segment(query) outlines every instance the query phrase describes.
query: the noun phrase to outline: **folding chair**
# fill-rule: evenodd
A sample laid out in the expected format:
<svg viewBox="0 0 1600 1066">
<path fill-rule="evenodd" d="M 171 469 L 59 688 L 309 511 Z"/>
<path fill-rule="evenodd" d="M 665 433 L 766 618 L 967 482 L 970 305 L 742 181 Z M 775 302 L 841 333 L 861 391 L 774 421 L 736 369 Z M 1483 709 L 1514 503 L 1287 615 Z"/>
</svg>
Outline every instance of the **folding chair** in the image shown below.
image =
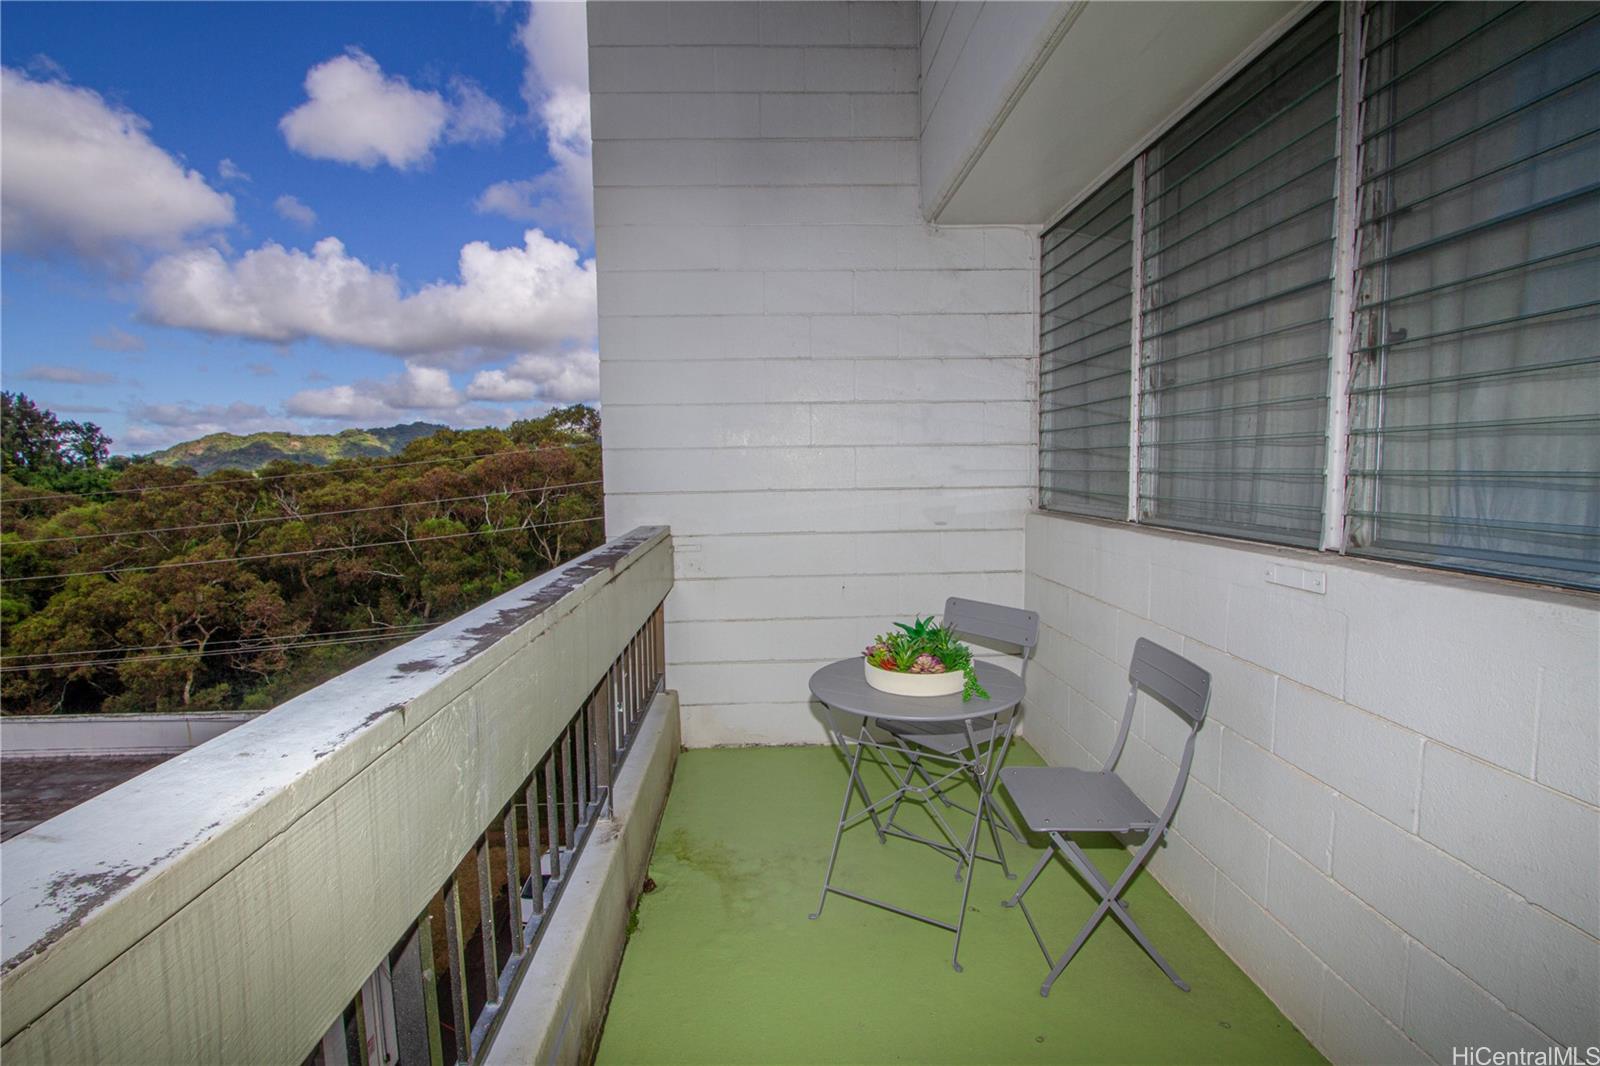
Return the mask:
<svg viewBox="0 0 1600 1066">
<path fill-rule="evenodd" d="M 939 760 L 962 760 L 982 765 L 979 751 L 970 751 L 968 732 L 959 728 L 914 727 L 886 722 L 884 726 L 901 746 L 909 766 L 903 784 L 908 784 L 911 773 L 918 775 L 942 805 L 981 818 L 988 824 L 997 856 L 978 856 L 1001 865 L 1008 879 L 1015 879 L 1005 862 L 995 825 L 996 821 L 1019 843 L 1022 837 L 997 804 L 989 803 L 983 815 L 950 799 L 928 771 L 915 748 L 931 753 Z M 1038 640 L 1038 617 L 1037 612 L 951 596 L 946 601 L 940 623 L 965 640 L 1020 658 L 1019 674 L 1025 683 L 1028 664 Z M 1006 721 L 974 730 L 973 738 L 985 750 L 998 741 L 1002 746 L 994 765 L 1003 766 L 1020 708 L 1013 709 Z M 900 805 L 897 801 L 886 820 L 892 832 Z M 929 810 L 950 836 L 936 810 Z M 958 860 L 956 878 L 962 877 L 962 865 Z"/>
<path fill-rule="evenodd" d="M 1043 997 L 1108 912 L 1121 924 L 1174 984 L 1186 992 L 1189 987 L 1150 942 L 1120 897 L 1167 831 L 1189 775 L 1197 733 L 1204 720 L 1210 695 L 1210 674 L 1192 662 L 1142 637 L 1135 646 L 1129 672 L 1131 687 L 1115 745 L 1099 771 L 1054 767 L 1021 767 L 1002 770 L 1000 780 L 1030 830 L 1047 835 L 1053 848 L 1047 850 L 1005 906 L 1021 908 L 1048 964 L 1053 959 L 1022 898 L 1058 851 L 1099 897 L 1101 901 L 1065 953 L 1054 963 L 1040 990 Z M 1172 791 L 1159 817 L 1113 772 L 1126 742 L 1140 689 L 1146 691 L 1180 715 L 1190 729 Z M 1145 839 L 1119 877 L 1109 884 L 1070 836 L 1075 833 L 1144 833 Z"/>
</svg>

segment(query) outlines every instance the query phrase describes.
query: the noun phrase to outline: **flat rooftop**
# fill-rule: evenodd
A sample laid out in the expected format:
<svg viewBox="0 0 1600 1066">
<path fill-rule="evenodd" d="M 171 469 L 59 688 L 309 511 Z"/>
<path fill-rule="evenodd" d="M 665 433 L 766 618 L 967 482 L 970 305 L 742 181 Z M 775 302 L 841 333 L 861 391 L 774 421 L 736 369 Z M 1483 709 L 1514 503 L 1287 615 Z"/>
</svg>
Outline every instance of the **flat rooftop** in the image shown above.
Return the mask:
<svg viewBox="0 0 1600 1066">
<path fill-rule="evenodd" d="M 161 754 L 121 755 L 78 754 L 74 755 L 0 759 L 0 840 L 8 839 L 93 797 L 173 757 L 173 753 Z"/>
</svg>

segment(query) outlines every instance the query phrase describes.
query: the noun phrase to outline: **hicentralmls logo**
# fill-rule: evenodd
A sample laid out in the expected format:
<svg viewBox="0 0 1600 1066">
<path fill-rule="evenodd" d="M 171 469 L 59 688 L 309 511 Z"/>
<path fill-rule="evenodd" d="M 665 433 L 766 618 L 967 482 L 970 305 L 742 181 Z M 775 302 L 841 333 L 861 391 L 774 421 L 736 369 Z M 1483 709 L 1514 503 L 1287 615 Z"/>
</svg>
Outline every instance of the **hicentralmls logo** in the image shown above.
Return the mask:
<svg viewBox="0 0 1600 1066">
<path fill-rule="evenodd" d="M 1452 1066 L 1600 1066 L 1600 1047 L 1555 1046 L 1537 1049 L 1498 1050 L 1480 1046 L 1452 1048 Z"/>
</svg>

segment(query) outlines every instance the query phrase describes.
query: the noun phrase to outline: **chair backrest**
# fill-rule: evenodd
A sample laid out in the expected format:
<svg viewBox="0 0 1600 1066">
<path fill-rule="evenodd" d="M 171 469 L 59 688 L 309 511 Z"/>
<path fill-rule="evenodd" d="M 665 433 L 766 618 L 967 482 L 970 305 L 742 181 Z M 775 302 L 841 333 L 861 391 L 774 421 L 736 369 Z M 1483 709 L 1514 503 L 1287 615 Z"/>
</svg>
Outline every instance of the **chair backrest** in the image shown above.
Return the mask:
<svg viewBox="0 0 1600 1066">
<path fill-rule="evenodd" d="M 1146 638 L 1140 638 L 1135 645 L 1129 671 L 1130 681 L 1158 698 L 1196 727 L 1204 720 L 1210 695 L 1210 674 L 1191 661 Z"/>
<path fill-rule="evenodd" d="M 1140 689 L 1147 691 L 1182 717 L 1189 725 L 1190 729 L 1173 787 L 1154 833 L 1161 834 L 1170 822 L 1183 791 L 1191 768 L 1197 733 L 1204 720 L 1209 702 L 1211 677 L 1208 672 L 1191 661 L 1146 638 L 1136 640 L 1129 670 L 1130 690 L 1116 740 L 1103 766 L 1104 771 L 1112 773 L 1126 744 Z"/>
<path fill-rule="evenodd" d="M 1006 653 L 1020 656 L 1026 661 L 1038 643 L 1038 616 L 1036 612 L 990 603 L 950 596 L 945 603 L 942 624 L 962 637 Z"/>
</svg>

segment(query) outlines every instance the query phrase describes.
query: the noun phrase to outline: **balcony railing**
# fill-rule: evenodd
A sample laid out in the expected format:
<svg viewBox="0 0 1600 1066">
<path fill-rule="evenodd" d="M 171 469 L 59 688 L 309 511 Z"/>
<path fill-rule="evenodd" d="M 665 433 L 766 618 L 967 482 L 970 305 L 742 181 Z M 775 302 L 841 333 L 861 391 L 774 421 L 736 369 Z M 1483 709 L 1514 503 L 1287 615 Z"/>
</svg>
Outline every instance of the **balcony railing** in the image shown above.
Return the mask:
<svg viewBox="0 0 1600 1066">
<path fill-rule="evenodd" d="M 5 884 L 2 1052 L 10 1061 L 283 1061 L 436 1063 L 479 1060 L 540 939 L 664 675 L 662 603 L 672 584 L 671 541 L 665 528 L 640 528 L 8 842 L 0 853 Z"/>
</svg>

